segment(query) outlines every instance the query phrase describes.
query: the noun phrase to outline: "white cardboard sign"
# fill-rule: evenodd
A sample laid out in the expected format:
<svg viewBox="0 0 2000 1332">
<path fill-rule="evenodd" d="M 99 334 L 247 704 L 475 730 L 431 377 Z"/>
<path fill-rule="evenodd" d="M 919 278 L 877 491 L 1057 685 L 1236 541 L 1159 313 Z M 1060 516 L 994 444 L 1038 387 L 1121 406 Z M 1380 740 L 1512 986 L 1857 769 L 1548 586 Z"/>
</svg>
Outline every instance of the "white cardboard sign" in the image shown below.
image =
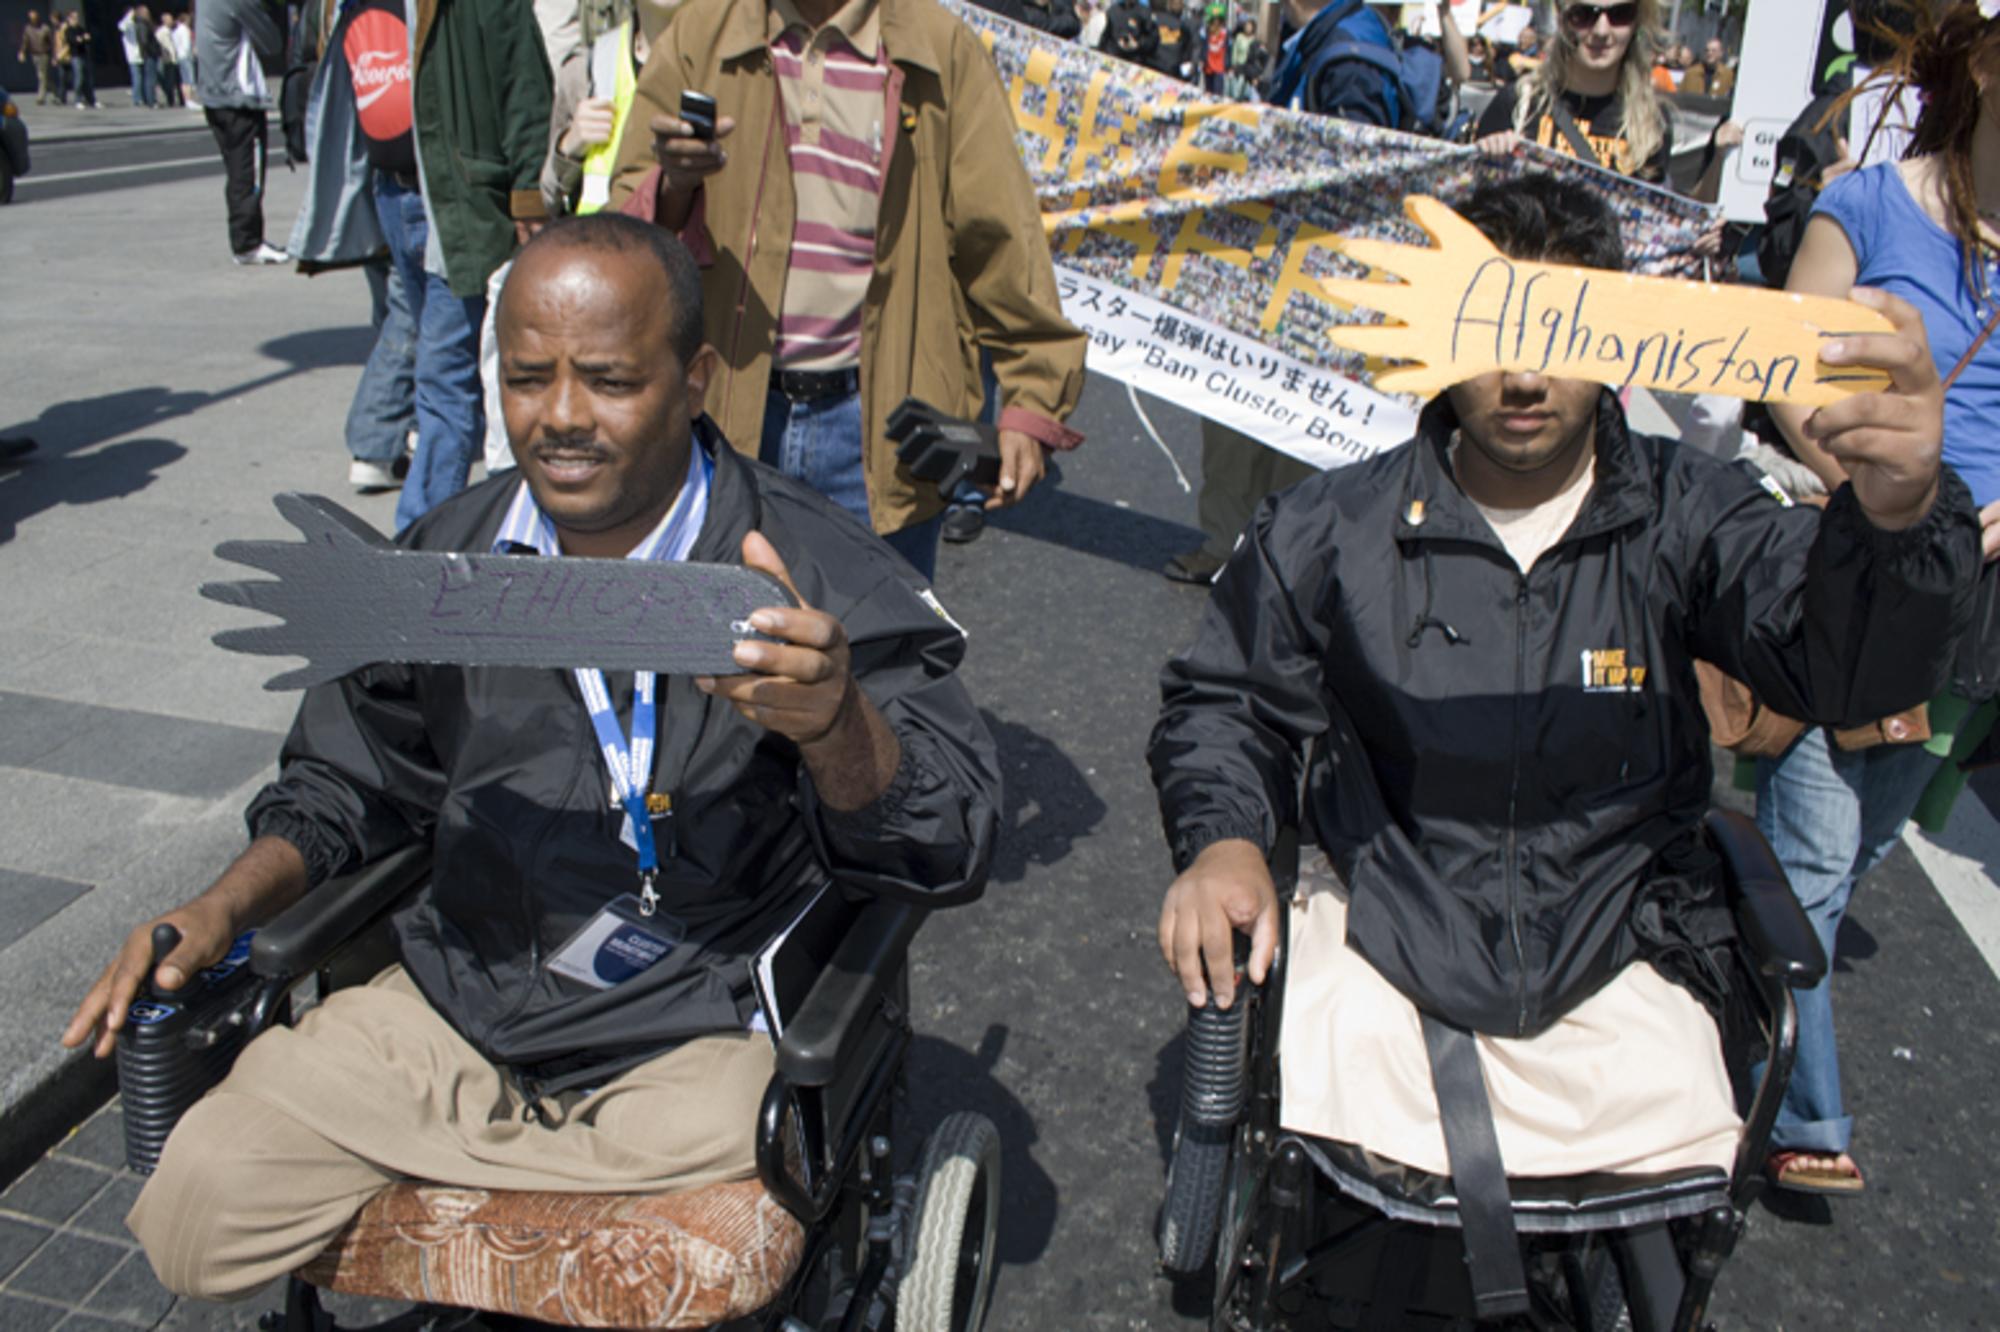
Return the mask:
<svg viewBox="0 0 2000 1332">
<path fill-rule="evenodd" d="M 1812 99 L 1817 41 L 1802 39 L 1802 33 L 1818 37 L 1828 0 L 1758 0 L 1749 7 L 1731 118 L 1744 129 L 1744 142 L 1725 166 L 1719 200 L 1729 221 L 1763 222 L 1763 208 L 1776 168 L 1776 148 L 1786 129 Z"/>
</svg>

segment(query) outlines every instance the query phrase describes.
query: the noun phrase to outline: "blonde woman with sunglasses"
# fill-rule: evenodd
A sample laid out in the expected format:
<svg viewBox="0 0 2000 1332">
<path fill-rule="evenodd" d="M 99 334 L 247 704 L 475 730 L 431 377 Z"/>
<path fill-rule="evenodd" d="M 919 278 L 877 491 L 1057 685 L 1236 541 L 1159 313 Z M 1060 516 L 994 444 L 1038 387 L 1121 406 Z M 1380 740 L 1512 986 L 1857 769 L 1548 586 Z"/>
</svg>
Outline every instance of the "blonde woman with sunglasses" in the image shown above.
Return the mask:
<svg viewBox="0 0 2000 1332">
<path fill-rule="evenodd" d="M 1478 127 L 1478 146 L 1495 155 L 1508 154 L 1520 137 L 1651 183 L 1665 183 L 1672 128 L 1651 81 L 1659 22 L 1656 0 L 1627 0 L 1605 4 L 1577 1 L 1561 7 L 1556 33 L 1541 64 L 1501 91 L 1486 108 Z"/>
</svg>

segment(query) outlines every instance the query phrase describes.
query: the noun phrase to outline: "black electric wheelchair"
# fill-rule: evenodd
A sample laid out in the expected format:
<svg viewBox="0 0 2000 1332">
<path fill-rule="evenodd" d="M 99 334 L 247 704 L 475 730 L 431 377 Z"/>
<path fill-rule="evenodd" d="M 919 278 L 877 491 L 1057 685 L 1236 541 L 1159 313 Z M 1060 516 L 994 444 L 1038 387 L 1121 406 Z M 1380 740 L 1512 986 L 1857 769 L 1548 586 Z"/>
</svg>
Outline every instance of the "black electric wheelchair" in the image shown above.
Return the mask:
<svg viewBox="0 0 2000 1332">
<path fill-rule="evenodd" d="M 650 1197 L 524 1193 L 492 1196 L 407 1182 L 392 1185 L 317 1259 L 289 1279 L 285 1308 L 264 1316 L 266 1332 L 332 1332 L 338 1325 L 320 1301 L 318 1288 L 415 1304 L 369 1332 L 560 1326 L 722 1327 L 787 1332 L 978 1332 L 990 1291 L 1000 1195 L 999 1131 L 983 1115 L 951 1113 L 928 1135 L 912 1169 L 897 1172 L 896 1100 L 912 1035 L 907 1006 L 907 953 L 925 912 L 881 899 L 857 908 L 843 930 L 833 931 L 817 978 L 784 1030 L 756 1128 L 758 1179 Z M 395 958 L 387 918 L 426 880 L 428 848 L 409 848 L 314 891 L 255 934 L 249 962 L 258 980 L 239 1017 L 248 1036 L 289 1017 L 300 983 L 314 979 L 320 991 L 366 981 Z"/>
<path fill-rule="evenodd" d="M 1211 1326 L 1217 1332 L 1265 1332 L 1303 1328 L 1453 1330 L 1495 1325 L 1478 1317 L 1453 1182 L 1355 1148 L 1281 1128 L 1277 1035 L 1281 1018 L 1285 945 L 1282 933 L 1277 957 L 1263 985 L 1241 984 L 1231 1010 L 1190 1009 L 1181 1102 L 1158 1233 L 1162 1267 L 1183 1278 L 1213 1271 Z M 1756 1049 L 1731 1051 L 1730 1065 L 1748 1109 L 1731 1171 L 1694 1169 L 1654 1175 L 1611 1174 L 1506 1180 L 1527 1285 L 1528 1311 L 1499 1325 L 1570 1332 L 1693 1332 L 1701 1327 L 1716 1277 L 1743 1230 L 1748 1208 L 1762 1188 L 1771 1132 L 1795 1056 L 1797 1022 L 1792 989 L 1814 986 L 1827 969 L 1823 951 L 1754 822 L 1735 812 L 1713 810 L 1703 824 L 1717 858 L 1750 993 L 1738 995 Z M 1297 886 L 1297 840 L 1287 832 L 1272 860 L 1282 902 Z M 1745 1070 L 1760 1051 L 1764 1067 L 1753 1088 Z"/>
</svg>

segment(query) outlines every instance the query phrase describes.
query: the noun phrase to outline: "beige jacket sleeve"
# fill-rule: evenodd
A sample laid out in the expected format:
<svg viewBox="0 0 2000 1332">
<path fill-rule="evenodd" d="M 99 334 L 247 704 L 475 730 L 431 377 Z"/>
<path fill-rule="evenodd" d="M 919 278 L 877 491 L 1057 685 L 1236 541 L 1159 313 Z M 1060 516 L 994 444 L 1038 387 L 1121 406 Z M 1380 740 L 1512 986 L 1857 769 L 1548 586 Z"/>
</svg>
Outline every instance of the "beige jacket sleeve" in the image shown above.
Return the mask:
<svg viewBox="0 0 2000 1332">
<path fill-rule="evenodd" d="M 970 308 L 980 344 L 989 355 L 999 387 L 1001 428 L 1022 430 L 1053 448 L 1073 448 L 1083 438 L 1061 424 L 1075 408 L 1082 392 L 1087 337 L 1062 315 L 1052 260 L 1035 192 L 1019 153 L 1013 116 L 992 61 L 970 30 L 960 26 L 953 42 L 947 79 L 952 90 L 950 158 L 944 204 L 952 248 L 951 268 Z"/>
</svg>

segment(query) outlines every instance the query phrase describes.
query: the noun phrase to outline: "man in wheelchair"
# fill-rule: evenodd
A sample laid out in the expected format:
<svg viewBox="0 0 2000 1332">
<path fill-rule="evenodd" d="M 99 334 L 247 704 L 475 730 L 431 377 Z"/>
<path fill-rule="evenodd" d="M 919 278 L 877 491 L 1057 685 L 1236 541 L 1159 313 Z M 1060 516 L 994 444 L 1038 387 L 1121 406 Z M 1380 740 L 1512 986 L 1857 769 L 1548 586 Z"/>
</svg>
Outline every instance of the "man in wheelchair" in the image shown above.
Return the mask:
<svg viewBox="0 0 2000 1332">
<path fill-rule="evenodd" d="M 912 570 L 881 541 L 815 493 L 735 453 L 702 414 L 720 359 L 703 343 L 695 263 L 665 231 L 612 214 L 552 225 L 521 251 L 499 308 L 504 413 L 518 467 L 435 509 L 401 539 L 417 549 L 743 563 L 771 572 L 799 602 L 750 617 L 768 639 L 736 646 L 740 676 L 694 679 L 526 669 L 376 666 L 307 692 L 284 748 L 279 776 L 249 806 L 250 847 L 200 896 L 138 929 L 80 1006 L 63 1039 L 109 1053 L 148 975 L 169 991 L 224 956 L 234 939 L 333 877 L 417 842 L 433 847 L 431 882 L 393 919 L 401 964 L 251 1041 L 224 1082 L 182 1118 L 128 1221 L 170 1289 L 216 1299 L 242 1295 L 312 1259 L 384 1187 L 401 1178 L 488 1190 L 648 1194 L 753 1176 L 757 1117 L 774 1069 L 772 1038 L 760 1031 L 748 960 L 823 887 L 941 907 L 981 892 L 997 824 L 999 776 L 990 738 L 955 672 L 964 641 Z M 155 969 L 150 935 L 162 921 L 179 930 L 180 943 Z M 601 944 L 615 935 L 624 965 L 606 970 Z"/>
<path fill-rule="evenodd" d="M 1713 776 L 1692 665 L 1700 656 L 1818 722 L 1851 724 L 1927 697 L 1941 684 L 1979 564 L 1978 528 L 1963 484 L 1939 463 L 1941 393 L 1917 314 L 1892 296 L 1867 294 L 1896 330 L 1826 343 L 1828 364 L 1881 366 L 1893 387 L 1820 408 L 1809 427 L 1854 477 L 1824 512 L 1778 502 L 1747 470 L 1629 431 L 1617 394 L 1594 383 L 1499 371 L 1456 384 L 1423 409 L 1415 439 L 1374 459 L 1310 479 L 1263 504 L 1217 582 L 1193 647 L 1166 667 L 1150 758 L 1176 870 L 1159 922 L 1159 946 L 1195 1009 L 1229 1009 L 1241 989 L 1234 936 L 1248 934 L 1247 979 L 1261 985 L 1288 936 L 1276 1053 L 1277 1130 L 1355 1148 L 1358 1160 L 1448 1180 L 1480 1318 L 1528 1313 L 1507 1177 L 1731 1170 L 1741 1126 L 1716 1020 L 1749 984 L 1729 964 L 1734 932 L 1702 826 Z M 1624 265 L 1616 219 L 1587 189 L 1532 176 L 1477 192 L 1459 211 L 1506 255 L 1616 270 Z M 1320 847 L 1282 906 L 1266 858 L 1294 823 Z"/>
</svg>

